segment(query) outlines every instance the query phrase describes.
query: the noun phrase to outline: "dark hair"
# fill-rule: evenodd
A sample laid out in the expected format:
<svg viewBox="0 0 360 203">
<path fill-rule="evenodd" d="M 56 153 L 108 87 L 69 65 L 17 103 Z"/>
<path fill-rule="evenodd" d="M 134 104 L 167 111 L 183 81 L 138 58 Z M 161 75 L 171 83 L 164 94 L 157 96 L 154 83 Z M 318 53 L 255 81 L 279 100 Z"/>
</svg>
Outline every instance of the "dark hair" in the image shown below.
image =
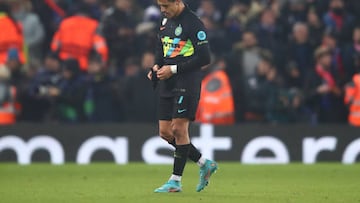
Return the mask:
<svg viewBox="0 0 360 203">
<path fill-rule="evenodd" d="M 8 4 L 3 2 L 0 2 L 0 12 L 4 12 L 5 13 L 10 14 L 10 8 Z"/>
<path fill-rule="evenodd" d="M 265 61 L 271 64 L 271 65 L 275 65 L 273 63 L 273 56 L 271 52 L 267 50 L 262 50 L 260 53 L 260 58 Z"/>
<path fill-rule="evenodd" d="M 47 53 L 46 56 L 48 58 L 50 58 L 60 61 L 62 60 L 60 59 L 58 53 L 51 51 Z"/>
<path fill-rule="evenodd" d="M 63 70 L 67 70 L 71 72 L 75 75 L 81 74 L 80 73 L 81 71 L 79 65 L 78 60 L 71 58 L 64 60 L 62 64 Z"/>
</svg>

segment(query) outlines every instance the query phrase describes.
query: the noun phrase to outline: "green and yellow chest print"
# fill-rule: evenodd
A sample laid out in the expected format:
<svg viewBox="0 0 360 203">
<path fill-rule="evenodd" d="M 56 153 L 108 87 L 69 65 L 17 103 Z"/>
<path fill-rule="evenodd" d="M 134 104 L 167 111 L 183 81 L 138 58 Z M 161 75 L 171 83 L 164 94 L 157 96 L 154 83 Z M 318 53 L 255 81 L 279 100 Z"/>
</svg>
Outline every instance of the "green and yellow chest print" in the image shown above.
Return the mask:
<svg viewBox="0 0 360 203">
<path fill-rule="evenodd" d="M 167 58 L 173 58 L 179 56 L 187 57 L 193 55 L 194 53 L 194 47 L 190 39 L 186 37 L 186 33 L 183 28 L 181 24 L 176 25 L 172 22 L 168 22 L 168 21 L 165 17 L 162 22 L 162 26 L 160 27 L 161 33 L 161 39 L 163 47 L 163 56 Z"/>
</svg>

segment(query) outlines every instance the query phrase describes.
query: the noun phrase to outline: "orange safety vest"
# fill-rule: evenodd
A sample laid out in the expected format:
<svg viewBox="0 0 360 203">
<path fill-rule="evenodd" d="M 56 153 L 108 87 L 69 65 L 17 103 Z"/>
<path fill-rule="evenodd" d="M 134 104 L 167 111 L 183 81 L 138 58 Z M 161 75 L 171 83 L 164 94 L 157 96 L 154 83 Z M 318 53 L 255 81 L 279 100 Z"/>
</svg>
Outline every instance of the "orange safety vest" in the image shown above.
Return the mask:
<svg viewBox="0 0 360 203">
<path fill-rule="evenodd" d="M 348 121 L 351 125 L 356 126 L 360 126 L 360 74 L 356 74 L 353 76 L 353 80 L 351 84 L 346 85 L 345 90 L 344 104 L 349 105 L 349 110 Z"/>
<path fill-rule="evenodd" d="M 6 101 L 1 107 L 0 105 L 0 125 L 10 125 L 15 124 L 16 120 L 16 105 L 15 101 L 16 95 L 16 88 L 12 86 L 11 88 L 10 86 L 10 99 L 7 103 Z"/>
<path fill-rule="evenodd" d="M 69 17 L 63 20 L 54 36 L 52 41 L 51 46 L 52 51 L 59 53 L 59 57 L 63 60 L 74 58 L 78 60 L 81 70 L 86 71 L 88 66 L 88 59 L 90 52 L 94 49 L 97 53 L 101 55 L 103 62 L 106 62 L 108 58 L 108 50 L 105 39 L 101 36 L 96 33 L 96 30 L 98 26 L 98 22 L 88 17 L 77 15 L 75 16 Z"/>
<path fill-rule="evenodd" d="M 196 121 L 202 123 L 209 123 L 213 124 L 226 125 L 233 124 L 235 120 L 234 115 L 234 103 L 233 99 L 232 90 L 228 77 L 224 70 L 216 70 L 205 77 L 202 82 L 201 94 L 199 104 L 196 115 Z"/>
<path fill-rule="evenodd" d="M 23 43 L 23 36 L 21 28 L 22 27 L 17 24 L 15 24 L 13 20 L 5 13 L 0 13 L 0 29 L 1 27 L 0 36 L 0 64 L 5 64 L 7 60 L 8 55 L 8 51 L 13 48 L 17 50 L 19 54 L 19 59 L 21 63 L 25 63 L 25 57 L 23 51 L 24 44 Z"/>
</svg>

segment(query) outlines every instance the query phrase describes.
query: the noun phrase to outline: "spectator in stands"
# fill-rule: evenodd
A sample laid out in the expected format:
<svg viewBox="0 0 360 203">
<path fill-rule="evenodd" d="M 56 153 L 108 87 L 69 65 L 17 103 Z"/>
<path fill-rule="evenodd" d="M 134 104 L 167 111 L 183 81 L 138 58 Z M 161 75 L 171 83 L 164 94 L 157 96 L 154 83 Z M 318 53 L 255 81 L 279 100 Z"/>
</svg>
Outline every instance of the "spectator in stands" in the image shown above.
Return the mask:
<svg viewBox="0 0 360 203">
<path fill-rule="evenodd" d="M 61 62 L 56 53 L 49 52 L 44 60 L 44 64 L 38 71 L 32 79 L 28 88 L 28 92 L 29 98 L 24 104 L 23 113 L 24 120 L 33 121 L 54 121 L 55 119 L 54 115 L 55 111 L 55 99 L 57 91 L 62 81 L 61 66 Z"/>
<path fill-rule="evenodd" d="M 255 30 L 258 41 L 259 46 L 269 50 L 273 53 L 273 57 L 274 63 L 276 67 L 282 69 L 285 64 L 283 58 L 285 54 L 285 46 L 284 46 L 287 42 L 287 38 L 284 32 L 283 28 L 281 24 L 277 23 L 276 13 L 272 10 L 268 8 L 261 13 L 259 20 L 250 28 Z"/>
<path fill-rule="evenodd" d="M 241 37 L 242 33 L 246 28 L 255 18 L 260 12 L 262 8 L 257 7 L 255 3 L 250 0 L 247 0 L 243 1 L 234 1 L 234 2 L 231 6 L 226 14 L 225 19 L 224 26 L 226 31 L 227 37 L 231 44 L 241 40 Z"/>
<path fill-rule="evenodd" d="M 27 63 L 36 66 L 40 66 L 43 58 L 42 52 L 44 37 L 45 39 L 45 31 L 43 26 L 37 14 L 32 12 L 31 11 L 31 2 L 26 0 L 25 2 L 23 1 L 17 0 L 12 2 L 11 7 L 13 13 L 16 20 L 21 23 L 23 30 L 24 40 L 27 52 L 27 59 L 28 57 Z"/>
<path fill-rule="evenodd" d="M 301 22 L 299 22 L 294 24 L 292 32 L 292 36 L 289 41 L 288 46 L 287 52 L 288 56 L 288 61 L 292 61 L 296 63 L 296 67 L 299 72 L 300 87 L 304 86 L 303 85 L 304 79 L 308 71 L 311 70 L 314 64 L 313 56 L 314 48 L 310 43 L 309 40 L 309 33 L 308 28 L 306 24 Z M 294 70 L 296 69 L 291 69 Z"/>
<path fill-rule="evenodd" d="M 26 87 L 26 85 L 25 81 L 27 81 L 26 79 L 26 75 L 24 71 L 23 66 L 21 62 L 20 53 L 16 48 L 12 48 L 8 50 L 6 59 L 7 57 L 6 65 L 10 71 L 11 73 L 10 83 L 18 88 L 23 87 L 22 90 Z"/>
<path fill-rule="evenodd" d="M 210 48 L 211 52 L 218 56 L 224 55 L 231 48 L 231 44 L 229 40 L 227 39 L 226 34 L 222 28 L 214 21 L 209 16 L 204 16 L 200 18 L 204 24 L 204 25 L 207 30 L 207 38 L 211 46 Z"/>
<path fill-rule="evenodd" d="M 201 17 L 199 18 L 205 17 L 210 18 L 210 20 L 216 23 L 219 23 L 221 19 L 222 15 L 220 11 L 218 10 L 217 9 L 215 5 L 213 0 L 201 0 L 199 8 L 196 11 L 197 16 Z"/>
<path fill-rule="evenodd" d="M 355 24 L 358 25 L 359 25 L 360 21 L 360 12 L 357 11 L 360 11 L 360 1 L 356 0 L 347 0 L 346 3 L 346 8 L 345 6 L 346 11 L 352 14 L 353 16 L 354 14 Z"/>
<path fill-rule="evenodd" d="M 331 65 L 330 70 L 335 80 L 338 85 L 342 86 L 347 82 L 345 76 L 346 78 L 346 70 L 343 63 L 343 55 L 342 50 L 338 42 L 336 33 L 331 31 L 327 32 L 325 32 L 323 38 L 322 42 L 322 46 L 326 47 L 330 52 L 331 54 Z"/>
<path fill-rule="evenodd" d="M 270 107 L 270 103 L 274 98 L 276 96 L 276 92 L 279 86 L 279 75 L 277 75 L 276 69 L 273 65 L 271 60 L 271 56 L 263 56 L 257 67 L 256 74 L 246 79 L 245 90 L 245 98 L 244 102 L 246 107 L 244 117 L 245 121 L 256 122 L 264 122 L 268 120 L 267 115 Z"/>
<path fill-rule="evenodd" d="M 133 115 L 128 115 L 134 113 L 135 115 L 135 112 L 129 112 L 130 107 L 128 106 L 134 104 L 128 102 L 132 101 L 132 99 L 130 94 L 133 94 L 139 92 L 146 95 L 147 93 L 142 92 L 143 87 L 136 84 L 133 84 L 131 80 L 142 75 L 139 75 L 141 71 L 141 70 L 138 57 L 131 57 L 126 60 L 124 64 L 123 71 L 124 72 L 122 76 L 117 76 L 114 84 L 116 105 L 115 111 L 117 116 L 116 119 L 118 121 L 125 121 L 129 118 L 127 117 L 132 117 L 133 119 Z M 133 92 L 129 93 L 127 92 L 129 88 L 140 88 L 135 92 Z M 132 85 L 136 86 L 137 87 L 129 87 Z M 131 82 L 131 85 L 127 84 Z M 139 96 L 141 95 L 137 95 L 135 96 Z M 141 100 L 144 101 L 146 100 Z"/>
<path fill-rule="evenodd" d="M 138 22 L 137 17 L 134 11 L 134 2 L 130 0 L 115 0 L 115 6 L 109 10 L 104 17 L 102 23 L 102 28 L 101 32 L 105 38 L 108 46 L 111 60 L 114 64 L 116 68 L 119 75 L 124 75 L 124 64 L 126 60 L 130 57 L 134 56 L 136 52 L 135 47 L 135 27 Z"/>
<path fill-rule="evenodd" d="M 307 9 L 306 0 L 290 0 L 285 3 L 281 10 L 281 14 L 280 19 L 285 23 L 284 27 L 285 25 L 286 32 L 292 32 L 294 25 L 295 24 L 301 22 L 306 22 L 307 18 Z"/>
<path fill-rule="evenodd" d="M 102 15 L 100 7 L 100 2 L 97 0 L 82 0 L 83 2 L 84 3 L 88 5 L 89 7 L 90 16 L 95 19 L 97 20 L 101 20 L 100 19 Z"/>
<path fill-rule="evenodd" d="M 265 53 L 267 51 L 258 46 L 258 41 L 256 36 L 254 32 L 250 31 L 245 31 L 242 35 L 242 41 L 238 42 L 239 43 L 234 44 L 232 51 L 232 56 L 235 64 L 234 64 L 236 68 L 241 69 L 240 71 L 244 78 L 247 78 L 255 74 L 257 67 L 257 66 L 261 59 L 261 55 Z"/>
<path fill-rule="evenodd" d="M 344 42 L 349 42 L 349 39 L 351 39 L 351 33 L 353 29 L 354 25 L 354 17 L 345 10 L 345 4 L 344 0 L 330 0 L 329 5 L 328 11 L 327 12 L 323 17 L 323 21 L 325 25 L 325 28 L 330 30 L 331 31 L 335 32 L 338 37 L 338 39 L 341 44 Z"/>
<path fill-rule="evenodd" d="M 342 94 L 341 90 L 337 84 L 335 79 L 331 72 L 331 51 L 326 47 L 319 47 L 314 53 L 316 61 L 315 67 L 308 77 L 306 83 L 304 92 L 305 94 L 305 101 L 307 105 L 317 117 L 317 121 L 321 123 L 332 122 L 338 122 L 345 121 L 343 116 L 341 107 L 342 105 Z"/>
<path fill-rule="evenodd" d="M 147 7 L 144 11 L 143 21 L 137 24 L 135 32 L 136 36 L 136 49 L 138 53 L 143 53 L 147 51 L 148 50 L 153 50 L 155 51 L 157 35 L 158 25 L 160 20 L 161 14 L 159 7 L 154 4 Z M 140 54 L 135 54 L 138 55 Z"/>
<path fill-rule="evenodd" d="M 359 26 L 354 29 L 353 34 L 353 41 L 345 46 L 343 50 L 344 53 L 343 56 L 344 67 L 346 71 L 346 81 L 350 81 L 352 80 L 352 76 L 356 73 L 356 70 L 360 70 L 360 26 Z"/>
<path fill-rule="evenodd" d="M 306 111 L 303 107 L 302 98 L 302 94 L 299 89 L 293 88 L 288 89 L 286 88 L 277 88 L 270 100 L 266 116 L 267 121 L 271 123 L 290 123 L 306 121 L 308 120 Z"/>
<path fill-rule="evenodd" d="M 46 55 L 49 50 L 50 44 L 52 40 L 54 34 L 58 28 L 59 25 L 62 20 L 68 15 L 68 11 L 67 10 L 69 6 L 67 1 L 42 0 L 31 0 L 33 12 L 37 14 L 38 15 L 42 25 L 43 25 L 45 32 L 45 37 L 43 45 L 43 54 Z"/>
<path fill-rule="evenodd" d="M 115 113 L 114 109 L 117 104 L 114 98 L 114 90 L 113 86 L 114 82 L 113 78 L 109 74 L 108 75 L 100 55 L 95 55 L 90 58 L 89 62 L 88 73 L 86 77 L 86 91 L 84 107 L 84 112 L 86 117 L 86 121 L 91 122 L 110 122 L 115 120 Z"/>
<path fill-rule="evenodd" d="M 266 55 L 270 53 L 264 49 L 258 46 L 257 39 L 255 33 L 251 31 L 245 31 L 242 36 L 242 41 L 235 44 L 231 52 L 227 56 L 227 66 L 226 71 L 229 77 L 233 92 L 233 96 L 235 105 L 235 115 L 237 123 L 243 119 L 245 103 L 244 88 L 246 84 L 244 81 L 248 78 L 255 75 L 257 70 L 257 67 L 261 59 L 264 54 Z"/>
<path fill-rule="evenodd" d="M 157 107 L 158 98 L 157 93 L 157 89 L 154 95 L 153 85 L 146 77 L 149 71 L 149 68 L 151 68 L 155 62 L 155 56 L 153 52 L 146 51 L 142 56 L 141 63 L 141 70 L 136 74 L 128 77 L 125 83 L 124 97 L 126 98 L 124 102 L 125 106 L 125 113 L 127 122 L 154 122 L 159 119 L 157 119 Z"/>
<path fill-rule="evenodd" d="M 87 4 L 80 4 L 77 11 L 75 15 L 67 18 L 62 21 L 57 31 L 54 36 L 51 46 L 51 51 L 58 53 L 60 58 L 64 60 L 71 58 L 75 58 L 79 63 L 80 67 L 82 71 L 86 71 L 88 64 L 88 58 L 91 52 L 94 51 L 102 57 L 102 61 L 106 64 L 108 57 L 108 49 L 104 38 L 97 33 L 98 21 L 95 20 L 89 17 L 89 8 Z"/>
<path fill-rule="evenodd" d="M 58 88 L 54 88 L 50 91 L 54 91 L 50 94 L 56 99 L 56 117 L 59 121 L 69 123 L 74 123 L 83 122 L 85 119 L 84 108 L 84 104 L 87 92 L 85 79 L 79 65 L 78 60 L 70 58 L 64 61 L 62 67 L 62 75 L 63 79 Z"/>
<path fill-rule="evenodd" d="M 245 27 L 258 16 L 261 12 L 263 8 L 262 7 L 258 5 L 256 1 L 247 0 L 244 0 L 240 1 L 234 1 L 234 2 L 229 9 L 226 15 L 225 20 L 225 24 L 227 27 L 227 20 L 232 20 L 230 21 L 237 24 L 240 26 L 245 26 Z"/>
<path fill-rule="evenodd" d="M 285 85 L 288 88 L 293 88 L 302 89 L 304 86 L 304 82 L 307 74 L 306 72 L 306 75 L 301 75 L 299 65 L 294 61 L 289 61 L 286 66 L 284 75 Z M 307 71 L 308 73 L 311 69 L 309 68 L 309 71 Z"/>
<path fill-rule="evenodd" d="M 324 26 L 315 9 L 312 8 L 308 10 L 307 16 L 307 20 L 306 22 L 308 26 L 309 34 L 307 35 L 311 36 L 308 40 L 312 47 L 318 47 L 321 43 L 321 42 L 323 35 L 324 30 Z"/>
<path fill-rule="evenodd" d="M 23 65 L 21 61 L 21 52 L 19 52 L 17 48 L 12 48 L 8 50 L 7 55 L 7 60 L 5 65 L 7 66 L 11 73 L 11 77 L 9 81 L 10 84 L 16 88 L 17 106 L 18 110 L 19 109 L 20 115 L 19 113 L 18 120 L 22 120 L 22 114 L 20 111 L 22 109 L 21 105 L 27 102 L 27 90 L 29 83 L 29 78 L 24 69 Z"/>
</svg>

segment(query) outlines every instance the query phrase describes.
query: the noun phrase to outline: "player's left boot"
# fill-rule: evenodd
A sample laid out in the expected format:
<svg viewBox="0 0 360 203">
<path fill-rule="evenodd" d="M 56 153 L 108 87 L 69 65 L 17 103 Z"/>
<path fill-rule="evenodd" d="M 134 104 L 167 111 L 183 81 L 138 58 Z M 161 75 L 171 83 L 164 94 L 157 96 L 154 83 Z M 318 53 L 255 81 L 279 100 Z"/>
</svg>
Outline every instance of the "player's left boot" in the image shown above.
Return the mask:
<svg viewBox="0 0 360 203">
<path fill-rule="evenodd" d="M 208 185 L 210 176 L 218 169 L 218 166 L 216 162 L 214 161 L 208 160 L 207 159 L 205 163 L 200 169 L 200 180 L 198 185 L 197 186 L 196 191 L 199 192 L 201 191 Z"/>
<path fill-rule="evenodd" d="M 153 192 L 158 193 L 167 193 L 176 192 L 180 192 L 182 191 L 181 186 L 181 185 L 180 181 L 170 180 L 169 181 L 165 183 L 165 184 L 160 187 L 154 190 L 156 191 Z"/>
</svg>

